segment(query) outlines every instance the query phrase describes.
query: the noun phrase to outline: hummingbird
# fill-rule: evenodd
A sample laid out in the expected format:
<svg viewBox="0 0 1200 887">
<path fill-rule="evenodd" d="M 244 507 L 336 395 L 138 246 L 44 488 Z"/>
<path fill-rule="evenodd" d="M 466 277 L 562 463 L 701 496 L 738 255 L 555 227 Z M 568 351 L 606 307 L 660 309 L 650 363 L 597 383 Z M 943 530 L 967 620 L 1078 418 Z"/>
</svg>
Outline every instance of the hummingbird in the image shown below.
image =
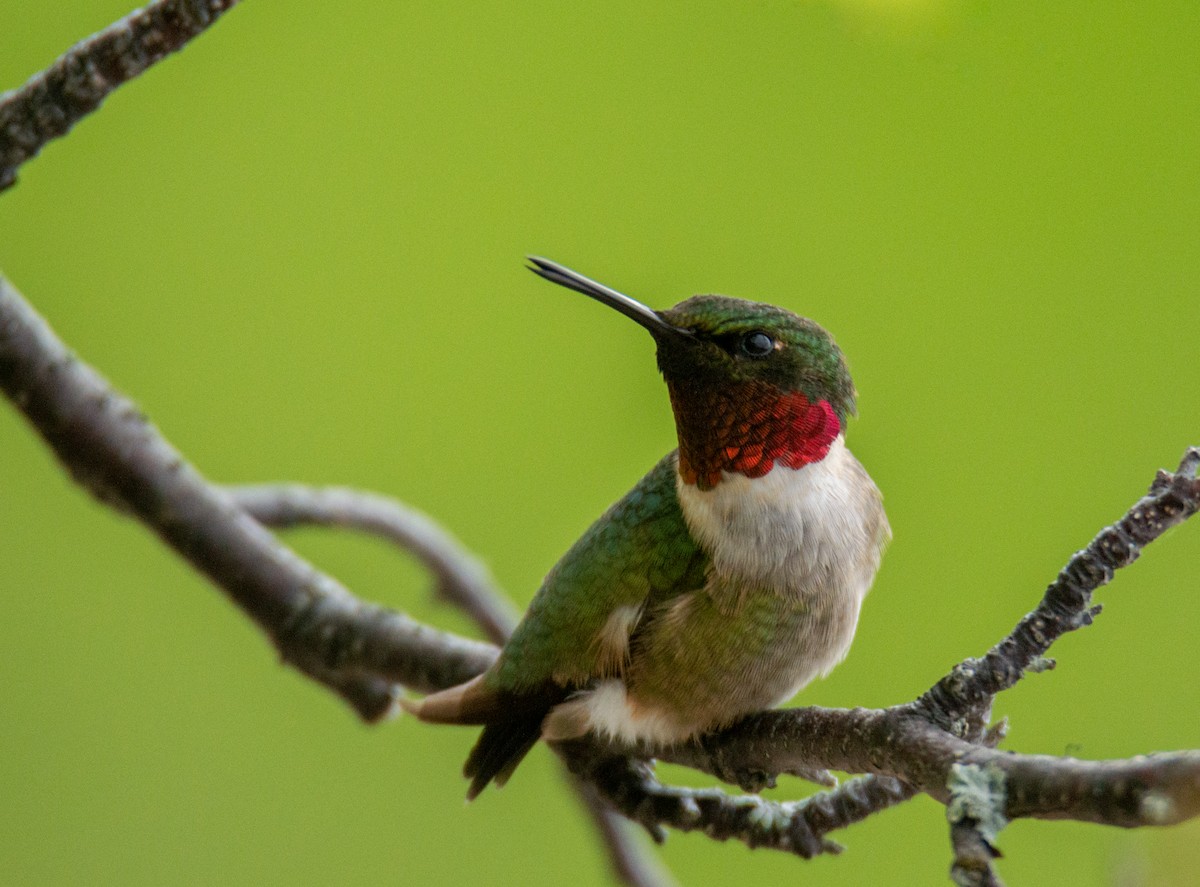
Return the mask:
<svg viewBox="0 0 1200 887">
<path fill-rule="evenodd" d="M 715 295 L 697 295 L 661 312 L 548 259 L 530 257 L 530 271 L 610 306 L 651 333 L 674 415 L 679 448 L 669 453 L 586 531 L 549 573 L 495 663 L 478 678 L 403 705 L 424 722 L 484 726 L 464 766 L 472 800 L 492 781 L 502 786 L 537 740 L 564 741 L 592 734 L 615 743 L 651 749 L 687 741 L 788 700 L 816 677 L 826 675 L 847 655 L 863 603 L 891 534 L 877 486 L 843 442 L 847 419 L 855 413 L 856 394 L 846 361 L 830 334 L 815 322 L 774 305 Z"/>
</svg>

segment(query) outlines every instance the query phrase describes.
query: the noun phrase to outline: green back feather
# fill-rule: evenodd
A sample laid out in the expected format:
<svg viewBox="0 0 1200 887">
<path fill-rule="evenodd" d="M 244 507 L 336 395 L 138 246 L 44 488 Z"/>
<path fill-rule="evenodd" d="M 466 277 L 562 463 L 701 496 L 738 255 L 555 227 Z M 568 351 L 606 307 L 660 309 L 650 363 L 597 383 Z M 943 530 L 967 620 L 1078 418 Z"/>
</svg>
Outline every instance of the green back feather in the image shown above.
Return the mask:
<svg viewBox="0 0 1200 887">
<path fill-rule="evenodd" d="M 598 519 L 551 570 L 487 680 L 493 688 L 518 692 L 548 682 L 581 684 L 596 673 L 594 640 L 613 611 L 620 607 L 653 605 L 703 585 L 708 562 L 685 525 L 676 492 L 676 452 L 665 457 L 627 494 Z"/>
</svg>

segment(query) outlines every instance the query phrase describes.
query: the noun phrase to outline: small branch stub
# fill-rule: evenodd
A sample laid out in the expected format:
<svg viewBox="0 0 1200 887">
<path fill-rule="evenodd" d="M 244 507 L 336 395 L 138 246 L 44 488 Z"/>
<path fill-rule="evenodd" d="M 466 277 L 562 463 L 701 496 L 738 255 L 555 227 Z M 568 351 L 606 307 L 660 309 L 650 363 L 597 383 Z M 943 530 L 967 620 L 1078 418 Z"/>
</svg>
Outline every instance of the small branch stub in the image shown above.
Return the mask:
<svg viewBox="0 0 1200 887">
<path fill-rule="evenodd" d="M 953 824 L 968 822 L 990 844 L 994 845 L 996 836 L 1009 823 L 1004 813 L 1006 800 L 1005 773 L 997 767 L 991 765 L 955 764 L 951 768 L 951 776 L 948 786 L 950 798 L 947 808 L 947 818 Z"/>
<path fill-rule="evenodd" d="M 989 887 L 1000 883 L 992 867 L 992 861 L 1001 855 L 995 846 L 995 838 L 1008 822 L 1004 813 L 1006 801 L 1005 773 L 993 765 L 953 764 L 948 785 L 950 797 L 947 807 L 947 818 L 951 825 L 951 836 L 955 857 L 950 876 L 961 887 Z"/>
</svg>

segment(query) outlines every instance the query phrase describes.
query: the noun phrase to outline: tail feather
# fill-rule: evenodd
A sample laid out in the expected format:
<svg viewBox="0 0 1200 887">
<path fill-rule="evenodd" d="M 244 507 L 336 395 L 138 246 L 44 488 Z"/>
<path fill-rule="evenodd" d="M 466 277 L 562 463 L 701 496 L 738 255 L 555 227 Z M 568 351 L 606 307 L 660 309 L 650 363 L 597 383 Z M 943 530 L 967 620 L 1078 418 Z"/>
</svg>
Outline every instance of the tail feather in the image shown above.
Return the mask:
<svg viewBox="0 0 1200 887">
<path fill-rule="evenodd" d="M 483 724 L 503 713 L 505 700 L 502 695 L 486 686 L 483 674 L 464 683 L 429 695 L 419 701 L 402 698 L 400 704 L 402 708 L 427 723 L 453 724 Z"/>
<path fill-rule="evenodd" d="M 467 800 L 474 800 L 493 779 L 498 786 L 503 786 L 516 768 L 540 737 L 542 716 L 538 715 L 486 725 L 464 765 L 464 776 L 472 780 L 467 795 Z"/>
<path fill-rule="evenodd" d="M 464 775 L 472 780 L 467 796 L 468 800 L 474 799 L 491 781 L 503 785 L 524 757 L 541 736 L 542 723 L 547 713 L 570 694 L 570 688 L 551 682 L 523 689 L 519 692 L 497 688 L 489 684 L 487 672 L 463 684 L 432 694 L 419 701 L 402 699 L 401 706 L 424 722 L 445 724 L 485 725 L 464 766 Z"/>
</svg>

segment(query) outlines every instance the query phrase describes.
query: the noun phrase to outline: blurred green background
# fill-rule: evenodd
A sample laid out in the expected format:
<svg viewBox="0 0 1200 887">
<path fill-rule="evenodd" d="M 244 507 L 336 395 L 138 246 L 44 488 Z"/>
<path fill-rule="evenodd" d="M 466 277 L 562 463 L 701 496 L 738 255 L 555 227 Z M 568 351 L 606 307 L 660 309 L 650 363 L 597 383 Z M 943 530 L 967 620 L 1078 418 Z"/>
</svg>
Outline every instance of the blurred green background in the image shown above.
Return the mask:
<svg viewBox="0 0 1200 887">
<path fill-rule="evenodd" d="M 1192 2 L 874 2 L 338 4 L 247 0 L 189 48 L 116 93 L 100 111 L 22 170 L 17 188 L 0 196 L 0 266 L 70 344 L 135 399 L 203 472 L 220 481 L 296 480 L 356 485 L 393 494 L 446 522 L 524 605 L 555 558 L 673 443 L 672 421 L 647 336 L 614 313 L 536 280 L 521 267 L 525 253 L 549 255 L 660 307 L 707 290 L 773 301 L 820 320 L 847 350 L 862 397 L 849 442 L 883 489 L 896 535 L 847 662 L 801 698 L 818 704 L 879 706 L 911 699 L 962 657 L 981 653 L 1033 605 L 1061 565 L 1199 439 L 1200 11 Z M 327 693 L 281 667 L 258 634 L 223 598 L 142 530 L 81 494 L 11 408 L 0 408 L 0 883 L 17 884 L 609 883 L 595 839 L 546 750 L 536 750 L 508 787 L 464 808 L 459 768 L 474 733 L 398 721 L 366 729 Z M 1200 523 L 1175 531 L 1101 593 L 1106 615 L 1054 649 L 1061 666 L 1002 696 L 1014 750 L 1099 757 L 1200 746 Z M 811 862 L 674 833 L 660 855 L 684 883 L 943 884 L 950 857 L 943 808 L 921 799 L 840 834 L 848 853 Z M 1079 824 L 1016 822 L 1000 836 L 1011 884 L 1179 884 L 1200 867 L 1200 824 L 1130 833 Z M 0 3 L 0 87 L 18 85 L 76 41 L 129 11 L 123 0 Z M 471 630 L 457 614 L 429 605 L 425 578 L 387 547 L 345 535 L 312 531 L 287 538 L 358 593 L 459 631 Z M 790 781 L 774 797 L 807 791 Z"/>
</svg>

